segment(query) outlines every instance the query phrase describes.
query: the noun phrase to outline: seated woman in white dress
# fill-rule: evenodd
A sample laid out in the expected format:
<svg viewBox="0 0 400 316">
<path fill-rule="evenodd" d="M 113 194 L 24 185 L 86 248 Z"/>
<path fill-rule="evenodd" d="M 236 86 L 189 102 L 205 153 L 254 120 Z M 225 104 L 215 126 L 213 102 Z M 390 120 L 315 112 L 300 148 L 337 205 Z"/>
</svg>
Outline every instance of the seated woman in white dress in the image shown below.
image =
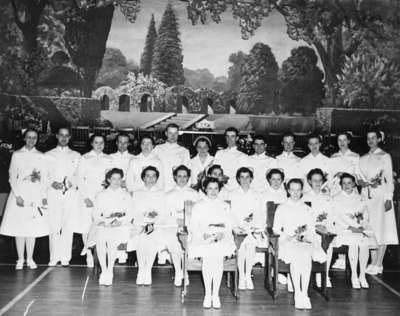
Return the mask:
<svg viewBox="0 0 400 316">
<path fill-rule="evenodd" d="M 106 173 L 106 189 L 98 193 L 95 200 L 93 215 L 93 226 L 95 226 L 95 233 L 94 240 L 96 244 L 96 248 L 99 261 L 102 271 L 99 280 L 99 285 L 111 285 L 113 277 L 113 268 L 117 256 L 118 246 L 122 243 L 126 243 L 129 236 L 129 227 L 131 216 L 132 203 L 130 194 L 126 190 L 122 188 L 123 170 L 114 168 Z"/>
<path fill-rule="evenodd" d="M 343 191 L 334 197 L 333 204 L 333 210 L 335 215 L 338 234 L 334 241 L 337 248 L 343 245 L 347 245 L 352 277 L 352 287 L 356 289 L 365 288 L 369 287 L 365 276 L 369 255 L 369 247 L 375 244 L 373 233 L 369 224 L 368 209 L 364 197 L 358 194 L 357 190 L 354 190 L 356 181 L 355 177 L 347 173 L 343 173 L 340 178 L 340 184 Z M 357 269 L 358 264 L 361 271 L 357 276 Z"/>
<path fill-rule="evenodd" d="M 221 186 L 221 188 L 219 194 L 219 198 L 222 200 L 228 200 L 229 198 L 229 190 L 224 186 L 227 182 L 227 176 L 224 175 L 224 172 L 221 166 L 222 165 L 214 164 L 207 171 L 207 177 L 211 177 L 216 179 L 220 182 Z M 203 186 L 199 191 L 201 196 L 204 197 L 206 193 L 202 191 L 204 184 Z"/>
<path fill-rule="evenodd" d="M 327 180 L 322 170 L 316 167 L 315 169 L 311 169 L 307 175 L 307 180 L 311 190 L 304 194 L 303 201 L 311 207 L 312 212 L 316 227 L 325 232 L 335 233 L 335 223 L 333 211 L 332 200 L 328 190 L 323 189 L 327 184 Z M 329 275 L 329 269 L 332 257 L 332 249 L 333 244 L 331 243 L 327 251 L 327 263 L 328 271 L 326 283 L 326 287 L 332 287 Z M 318 287 L 321 287 L 321 275 L 319 272 L 316 276 L 316 282 Z"/>
<path fill-rule="evenodd" d="M 326 261 L 326 255 L 321 247 L 315 231 L 315 224 L 311 209 L 302 201 L 303 183 L 301 179 L 294 178 L 290 180 L 287 185 L 289 196 L 288 201 L 278 206 L 274 220 L 273 229 L 275 233 L 280 235 L 279 242 L 279 259 L 290 265 L 290 274 L 294 289 L 295 307 L 298 309 L 311 309 L 311 303 L 308 294 L 308 289 L 312 263 L 312 259 L 321 262 Z"/>
<path fill-rule="evenodd" d="M 47 213 L 47 203 L 45 161 L 44 155 L 35 148 L 38 138 L 38 134 L 35 130 L 27 129 L 24 134 L 25 146 L 13 153 L 9 169 L 9 179 L 11 190 L 7 203 L 0 229 L 0 234 L 15 237 L 18 256 L 16 270 L 23 270 L 25 246 L 27 255 L 27 264 L 29 268 L 36 270 L 37 266 L 33 259 L 33 255 L 36 237 L 40 237 L 49 235 L 49 225 Z"/>
<path fill-rule="evenodd" d="M 160 174 L 157 168 L 153 166 L 148 166 L 141 172 L 141 177 L 144 183 L 144 187 L 138 190 L 133 192 L 133 215 L 136 231 L 132 234 L 133 240 L 129 243 L 127 251 L 136 250 L 138 265 L 138 272 L 136 282 L 137 285 L 151 285 L 152 281 L 152 268 L 157 252 L 163 248 L 163 241 L 160 232 L 160 222 L 165 211 L 165 193 L 156 185 Z"/>
<path fill-rule="evenodd" d="M 250 187 L 253 179 L 253 171 L 246 167 L 240 167 L 237 172 L 236 177 L 239 187 L 231 191 L 228 198 L 231 202 L 231 211 L 234 217 L 234 229 L 247 234 L 238 251 L 239 290 L 253 290 L 254 287 L 251 276 L 252 269 L 255 262 L 256 251 L 256 247 L 262 243 L 267 246 L 266 236 L 263 231 L 266 224 L 262 222 L 260 196 L 255 189 Z"/>
<path fill-rule="evenodd" d="M 188 254 L 189 258 L 202 258 L 202 272 L 205 289 L 205 295 L 203 303 L 203 308 L 220 308 L 221 306 L 219 295 L 219 290 L 223 273 L 223 267 L 224 257 L 233 255 L 236 247 L 235 245 L 232 232 L 232 216 L 229 210 L 229 205 L 225 202 L 218 198 L 221 187 L 220 182 L 214 178 L 207 178 L 204 182 L 204 188 L 206 193 L 206 197 L 194 205 L 191 218 L 188 227 L 189 233 Z"/>
<path fill-rule="evenodd" d="M 166 248 L 171 255 L 175 271 L 175 286 L 181 286 L 183 277 L 182 262 L 182 256 L 183 254 L 182 247 L 177 237 L 177 231 L 178 227 L 183 225 L 184 213 L 184 207 L 185 201 L 189 201 L 196 202 L 199 198 L 199 193 L 189 187 L 189 181 L 191 173 L 190 169 L 183 165 L 181 165 L 173 170 L 173 176 L 176 186 L 166 194 L 166 212 L 162 219 L 162 223 L 161 234 Z"/>
</svg>

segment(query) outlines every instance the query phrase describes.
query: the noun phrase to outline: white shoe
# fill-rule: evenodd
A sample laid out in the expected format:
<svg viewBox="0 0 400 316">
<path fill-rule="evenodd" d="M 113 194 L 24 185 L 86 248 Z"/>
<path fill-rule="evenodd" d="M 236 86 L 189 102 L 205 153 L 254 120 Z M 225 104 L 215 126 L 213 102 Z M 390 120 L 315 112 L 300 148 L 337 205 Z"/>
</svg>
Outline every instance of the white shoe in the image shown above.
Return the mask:
<svg viewBox="0 0 400 316">
<path fill-rule="evenodd" d="M 148 275 L 144 276 L 143 283 L 144 285 L 149 286 L 152 284 L 152 279 L 151 270 L 150 273 Z"/>
<path fill-rule="evenodd" d="M 70 266 L 69 265 L 69 261 L 61 261 L 61 265 L 64 267 Z"/>
<path fill-rule="evenodd" d="M 163 265 L 167 263 L 167 261 L 170 262 L 171 260 L 169 252 L 165 250 L 158 252 L 158 264 Z"/>
<path fill-rule="evenodd" d="M 352 281 L 352 288 L 355 289 L 359 289 L 361 288 L 359 279 L 357 278 L 352 278 L 351 283 Z"/>
<path fill-rule="evenodd" d="M 302 295 L 303 309 L 310 310 L 312 309 L 312 307 L 310 299 L 308 295 L 306 294 L 304 294 Z"/>
<path fill-rule="evenodd" d="M 211 296 L 205 296 L 203 302 L 203 308 L 208 309 L 210 309 L 212 305 L 212 301 Z"/>
<path fill-rule="evenodd" d="M 24 266 L 24 260 L 18 260 L 15 267 L 16 270 L 22 270 Z"/>
<path fill-rule="evenodd" d="M 249 290 L 254 290 L 254 285 L 251 277 L 250 275 L 247 279 L 246 277 L 246 289 Z"/>
<path fill-rule="evenodd" d="M 332 288 L 332 284 L 330 278 L 331 277 L 327 277 L 326 283 L 326 287 L 328 288 Z"/>
<path fill-rule="evenodd" d="M 37 269 L 37 265 L 32 259 L 28 259 L 30 260 L 27 260 L 27 266 L 31 269 Z"/>
<path fill-rule="evenodd" d="M 316 281 L 316 286 L 319 288 L 321 288 L 321 273 L 316 273 L 315 279 Z"/>
<path fill-rule="evenodd" d="M 106 273 L 104 272 L 102 272 L 99 277 L 99 285 L 106 285 Z"/>
<path fill-rule="evenodd" d="M 182 273 L 178 273 L 180 272 L 176 273 L 175 274 L 174 281 L 174 285 L 177 287 L 183 286 L 182 285 L 183 276 Z"/>
<path fill-rule="evenodd" d="M 49 267 L 53 267 L 57 265 L 58 261 L 54 260 L 50 260 L 50 262 L 48 264 Z"/>
<path fill-rule="evenodd" d="M 366 273 L 372 275 L 377 275 L 378 273 L 378 268 L 377 266 L 369 265 L 368 266 L 366 270 Z"/>
<path fill-rule="evenodd" d="M 382 274 L 383 272 L 383 266 L 377 266 L 376 269 L 377 274 Z"/>
<path fill-rule="evenodd" d="M 293 285 L 291 278 L 286 279 L 288 280 L 287 284 L 287 288 L 289 293 L 293 293 L 294 292 Z"/>
<path fill-rule="evenodd" d="M 138 272 L 136 280 L 136 285 L 144 285 L 144 279 L 142 273 L 140 273 Z"/>
<path fill-rule="evenodd" d="M 118 257 L 118 263 L 121 264 L 126 264 L 128 255 L 127 254 L 126 252 L 121 252 Z"/>
<path fill-rule="evenodd" d="M 369 285 L 365 277 L 364 275 L 364 277 L 360 277 L 359 280 L 360 284 L 363 289 L 368 289 L 369 287 Z"/>
<path fill-rule="evenodd" d="M 339 257 L 332 266 L 333 269 L 345 270 L 346 268 L 346 262 L 345 258 L 343 258 Z"/>
<path fill-rule="evenodd" d="M 221 304 L 219 296 L 213 296 L 212 301 L 212 307 L 215 309 L 219 309 L 221 308 Z"/>
<path fill-rule="evenodd" d="M 288 281 L 285 275 L 284 275 L 280 273 L 278 275 L 278 283 L 283 284 L 281 285 L 285 285 L 289 282 Z"/>
<path fill-rule="evenodd" d="M 89 251 L 86 256 L 87 269 L 88 268 L 94 268 L 94 262 L 93 255 L 90 253 L 89 255 Z"/>
<path fill-rule="evenodd" d="M 304 304 L 303 300 L 301 296 L 301 292 L 300 294 L 296 293 L 294 294 L 295 308 L 298 309 L 303 309 Z"/>
<path fill-rule="evenodd" d="M 239 282 L 238 287 L 239 290 L 246 290 L 246 281 L 244 277 L 240 277 L 242 278 L 239 278 Z"/>
<path fill-rule="evenodd" d="M 111 286 L 112 285 L 113 277 L 113 273 L 111 272 L 107 272 L 105 275 L 105 282 L 104 284 L 108 286 Z"/>
</svg>

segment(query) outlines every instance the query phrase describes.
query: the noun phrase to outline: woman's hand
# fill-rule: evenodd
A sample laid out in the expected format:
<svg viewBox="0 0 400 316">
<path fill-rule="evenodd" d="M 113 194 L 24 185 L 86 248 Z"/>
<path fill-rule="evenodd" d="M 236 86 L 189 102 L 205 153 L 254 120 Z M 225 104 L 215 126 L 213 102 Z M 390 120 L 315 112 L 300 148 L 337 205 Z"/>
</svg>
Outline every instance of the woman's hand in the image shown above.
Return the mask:
<svg viewBox="0 0 400 316">
<path fill-rule="evenodd" d="M 16 198 L 16 202 L 17 206 L 22 207 L 24 207 L 24 201 L 22 197 L 21 196 L 17 196 Z"/>
<path fill-rule="evenodd" d="M 392 201 L 390 200 L 386 200 L 384 204 L 385 209 L 385 213 L 386 212 L 392 209 Z"/>
<path fill-rule="evenodd" d="M 86 204 L 86 207 L 90 208 L 94 206 L 93 201 L 92 203 L 91 199 L 87 198 L 84 200 L 85 206 Z"/>
</svg>

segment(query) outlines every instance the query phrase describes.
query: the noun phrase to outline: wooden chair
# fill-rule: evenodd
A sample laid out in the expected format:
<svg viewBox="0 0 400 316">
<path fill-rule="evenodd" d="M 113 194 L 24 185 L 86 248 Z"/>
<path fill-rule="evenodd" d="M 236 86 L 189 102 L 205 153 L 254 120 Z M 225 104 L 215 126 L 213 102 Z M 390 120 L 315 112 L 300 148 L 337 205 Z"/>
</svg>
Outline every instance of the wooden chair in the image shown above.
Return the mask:
<svg viewBox="0 0 400 316">
<path fill-rule="evenodd" d="M 272 202 L 267 202 L 267 230 L 269 241 L 269 248 L 266 252 L 265 271 L 265 279 L 267 284 L 267 288 L 274 300 L 278 295 L 278 273 L 290 273 L 290 265 L 279 259 L 279 235 L 275 234 L 272 229 L 276 209 L 278 205 Z M 314 289 L 327 300 L 330 300 L 327 293 L 326 280 L 328 269 L 326 262 L 320 263 L 313 260 L 311 273 L 314 275 L 317 273 L 321 273 L 321 288 L 319 288 L 314 285 Z M 324 251 L 326 252 L 335 235 L 317 230 L 316 232 L 321 236 L 321 245 Z"/>
<path fill-rule="evenodd" d="M 77 126 L 71 128 L 72 140 L 72 146 L 78 150 L 79 151 L 85 149 L 88 143 L 89 139 L 89 126 Z"/>
<path fill-rule="evenodd" d="M 181 226 L 178 230 L 178 238 L 182 246 L 184 252 L 183 259 L 183 273 L 184 277 L 181 289 L 181 300 L 183 304 L 185 299 L 187 293 L 188 281 L 187 283 L 188 272 L 195 271 L 202 271 L 202 264 L 201 260 L 197 260 L 188 258 L 188 230 L 187 226 L 189 221 L 194 203 L 193 201 L 185 201 L 184 212 L 184 217 L 183 222 Z M 227 277 L 227 284 L 236 300 L 238 299 L 238 274 L 237 253 L 237 249 L 235 255 L 231 258 L 225 260 L 223 270 Z M 234 235 L 235 239 L 236 247 L 238 249 L 244 237 L 243 235 Z"/>
</svg>

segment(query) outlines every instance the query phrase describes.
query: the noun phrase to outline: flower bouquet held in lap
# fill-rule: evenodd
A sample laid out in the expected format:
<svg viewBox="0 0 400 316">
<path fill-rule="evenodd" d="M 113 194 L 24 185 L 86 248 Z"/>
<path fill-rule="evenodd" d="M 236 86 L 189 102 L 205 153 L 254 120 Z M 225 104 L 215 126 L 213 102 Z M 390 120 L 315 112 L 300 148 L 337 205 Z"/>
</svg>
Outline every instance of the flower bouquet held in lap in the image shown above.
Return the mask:
<svg viewBox="0 0 400 316">
<path fill-rule="evenodd" d="M 208 227 L 207 232 L 203 234 L 203 239 L 209 243 L 215 243 L 221 241 L 225 236 L 225 229 L 226 227 L 224 223 L 212 223 L 214 224 L 209 224 Z"/>
<path fill-rule="evenodd" d="M 370 238 L 373 234 L 372 230 L 369 229 L 363 212 L 359 211 L 354 212 L 346 213 L 349 219 L 349 224 L 348 231 L 349 229 L 352 233 L 361 234 L 366 238 Z"/>
<path fill-rule="evenodd" d="M 103 220 L 99 221 L 98 226 L 109 227 L 107 228 L 117 227 L 121 226 L 123 224 L 122 219 L 126 216 L 126 212 L 122 212 L 124 211 L 120 212 L 115 212 L 106 217 L 102 217 L 102 219 Z"/>
<path fill-rule="evenodd" d="M 311 243 L 311 242 L 307 237 L 307 225 L 301 225 L 297 227 L 294 232 L 294 235 L 291 236 L 291 238 L 298 242 Z"/>
<path fill-rule="evenodd" d="M 154 230 L 154 224 L 158 215 L 159 215 L 157 211 L 153 210 L 149 211 L 147 211 L 143 213 L 143 214 L 145 218 L 145 225 L 143 226 L 142 233 L 144 233 L 147 235 L 151 234 Z"/>
</svg>

